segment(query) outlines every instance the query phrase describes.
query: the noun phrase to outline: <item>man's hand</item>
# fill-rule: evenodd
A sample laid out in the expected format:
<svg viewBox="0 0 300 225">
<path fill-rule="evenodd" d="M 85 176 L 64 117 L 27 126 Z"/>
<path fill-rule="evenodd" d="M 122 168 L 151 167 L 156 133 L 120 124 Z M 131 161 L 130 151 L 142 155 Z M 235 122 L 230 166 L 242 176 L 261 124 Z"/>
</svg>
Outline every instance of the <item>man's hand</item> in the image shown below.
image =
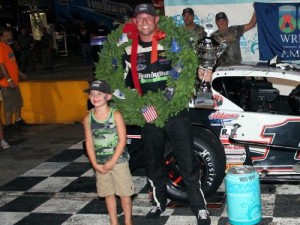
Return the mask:
<svg viewBox="0 0 300 225">
<path fill-rule="evenodd" d="M 12 79 L 11 78 L 7 80 L 8 84 L 10 88 L 16 88 L 16 85 Z"/>
<path fill-rule="evenodd" d="M 198 70 L 198 77 L 202 82 L 202 80 L 207 82 L 211 82 L 212 78 L 212 70 L 211 68 L 207 68 L 199 67 Z"/>
</svg>

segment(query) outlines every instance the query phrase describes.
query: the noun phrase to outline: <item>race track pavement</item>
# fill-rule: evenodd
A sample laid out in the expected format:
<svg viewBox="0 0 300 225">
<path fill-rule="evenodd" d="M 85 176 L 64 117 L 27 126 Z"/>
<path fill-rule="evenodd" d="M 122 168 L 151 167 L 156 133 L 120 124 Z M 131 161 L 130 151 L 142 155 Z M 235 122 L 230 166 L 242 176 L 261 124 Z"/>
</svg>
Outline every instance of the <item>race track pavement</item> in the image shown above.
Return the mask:
<svg viewBox="0 0 300 225">
<path fill-rule="evenodd" d="M 8 183 L 0 187 L 0 224 L 3 225 L 62 225 L 109 225 L 107 212 L 104 201 L 96 196 L 95 178 L 94 173 L 84 152 L 81 146 L 81 142 L 76 144 Z M 285 224 L 293 225 L 300 224 L 300 189 L 299 185 L 285 184 L 261 184 L 262 211 L 263 219 L 260 224 L 265 224 L 274 225 Z M 146 177 L 133 174 L 136 188 L 136 195 L 133 202 L 133 221 L 135 225 L 191 225 L 196 224 L 196 219 L 189 208 L 184 204 L 177 204 L 176 208 L 172 203 L 163 214 L 159 220 L 150 220 L 145 217 L 150 208 L 146 187 Z M 222 207 L 218 208 L 209 208 L 212 220 L 212 224 L 219 225 L 228 224 L 228 217 L 226 211 L 226 200 Z M 123 221 L 123 218 L 120 206 L 118 209 L 121 225 Z M 221 193 L 225 190 L 222 186 L 219 191 Z"/>
</svg>

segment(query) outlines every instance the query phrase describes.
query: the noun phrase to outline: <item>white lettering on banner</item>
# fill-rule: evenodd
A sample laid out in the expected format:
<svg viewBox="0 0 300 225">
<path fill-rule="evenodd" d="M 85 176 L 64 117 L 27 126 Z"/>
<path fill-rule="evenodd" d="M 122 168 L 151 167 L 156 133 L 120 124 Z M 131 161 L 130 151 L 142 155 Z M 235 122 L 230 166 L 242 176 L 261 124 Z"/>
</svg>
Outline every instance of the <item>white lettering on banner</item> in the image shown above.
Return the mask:
<svg viewBox="0 0 300 225">
<path fill-rule="evenodd" d="M 144 79 L 155 78 L 166 76 L 170 75 L 169 74 L 169 71 L 161 71 L 157 72 L 153 72 L 145 74 L 140 73 L 138 74 L 140 79 Z"/>
<path fill-rule="evenodd" d="M 296 44 L 300 43 L 300 34 L 298 35 L 280 35 L 281 39 L 283 43 L 296 43 Z"/>
<path fill-rule="evenodd" d="M 281 54 L 281 58 L 286 58 L 291 57 L 296 58 L 294 57 L 300 58 L 300 50 L 283 50 Z"/>
</svg>

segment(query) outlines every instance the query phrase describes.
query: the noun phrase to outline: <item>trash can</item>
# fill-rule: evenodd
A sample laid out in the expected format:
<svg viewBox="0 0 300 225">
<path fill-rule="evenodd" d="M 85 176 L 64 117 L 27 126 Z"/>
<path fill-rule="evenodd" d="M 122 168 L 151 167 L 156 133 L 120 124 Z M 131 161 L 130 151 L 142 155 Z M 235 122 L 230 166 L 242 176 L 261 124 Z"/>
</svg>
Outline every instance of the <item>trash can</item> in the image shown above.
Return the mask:
<svg viewBox="0 0 300 225">
<path fill-rule="evenodd" d="M 261 201 L 260 184 L 259 175 L 256 171 L 254 167 L 250 166 L 236 166 L 229 169 L 225 178 L 226 193 L 227 203 L 227 211 L 228 215 L 229 223 L 233 225 L 253 225 L 258 223 L 262 220 L 261 205 Z"/>
</svg>

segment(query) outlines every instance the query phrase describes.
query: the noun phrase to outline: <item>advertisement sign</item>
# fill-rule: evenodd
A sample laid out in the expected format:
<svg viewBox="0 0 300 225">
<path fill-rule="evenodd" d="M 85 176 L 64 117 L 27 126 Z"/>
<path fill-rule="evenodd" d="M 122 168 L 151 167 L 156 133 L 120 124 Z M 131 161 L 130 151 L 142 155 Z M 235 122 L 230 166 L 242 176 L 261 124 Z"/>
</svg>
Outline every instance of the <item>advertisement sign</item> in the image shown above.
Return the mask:
<svg viewBox="0 0 300 225">
<path fill-rule="evenodd" d="M 285 60 L 300 60 L 300 51 L 299 47 L 300 37 L 300 3 L 276 3 L 278 4 L 270 3 L 257 3 L 255 6 L 257 14 L 258 34 L 260 46 L 259 51 L 259 55 L 261 60 L 269 60 L 277 55 L 280 59 Z"/>
</svg>

